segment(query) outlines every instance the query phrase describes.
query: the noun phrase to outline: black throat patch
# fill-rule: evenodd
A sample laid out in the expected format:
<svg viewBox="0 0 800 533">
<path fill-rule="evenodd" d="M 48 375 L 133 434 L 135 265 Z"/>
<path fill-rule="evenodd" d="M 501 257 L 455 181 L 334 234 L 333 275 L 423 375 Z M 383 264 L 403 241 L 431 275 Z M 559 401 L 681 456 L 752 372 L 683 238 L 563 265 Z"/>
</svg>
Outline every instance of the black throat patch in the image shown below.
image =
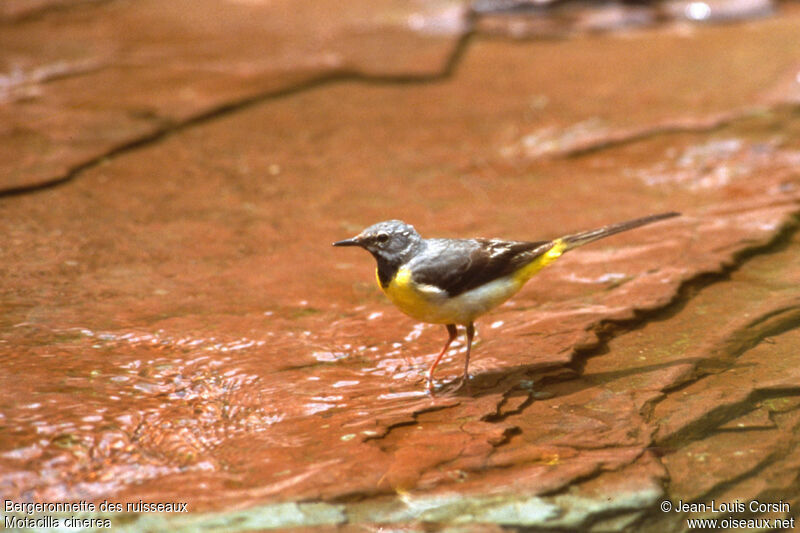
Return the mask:
<svg viewBox="0 0 800 533">
<path fill-rule="evenodd" d="M 376 255 L 375 257 L 377 264 L 377 273 L 380 284 L 383 289 L 386 289 L 394 278 L 400 268 L 401 262 L 399 261 L 390 261 L 384 258 L 382 258 Z"/>
</svg>

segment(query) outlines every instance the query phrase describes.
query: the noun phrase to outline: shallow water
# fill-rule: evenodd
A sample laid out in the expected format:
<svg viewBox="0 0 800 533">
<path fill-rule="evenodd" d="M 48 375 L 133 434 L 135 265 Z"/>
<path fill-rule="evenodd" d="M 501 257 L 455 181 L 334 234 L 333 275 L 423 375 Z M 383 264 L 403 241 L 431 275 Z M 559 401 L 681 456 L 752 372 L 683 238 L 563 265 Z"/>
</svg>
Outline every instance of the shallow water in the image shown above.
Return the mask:
<svg viewBox="0 0 800 533">
<path fill-rule="evenodd" d="M 692 413 L 727 413 L 723 416 L 668 416 L 682 405 L 670 392 L 711 372 L 721 340 L 703 337 L 710 330 L 744 350 L 767 350 L 763 336 L 794 327 L 791 317 L 766 333 L 733 316 L 758 291 L 757 317 L 796 307 L 790 288 L 758 290 L 779 275 L 756 271 L 728 310 L 722 302 L 696 330 L 690 313 L 697 292 L 755 256 L 783 247 L 798 208 L 797 13 L 790 6 L 774 17 L 723 26 L 658 25 L 619 33 L 576 35 L 561 41 L 498 38 L 484 26 L 464 41 L 463 8 L 448 1 L 426 7 L 440 16 L 436 32 L 404 7 L 355 8 L 330 21 L 317 11 L 307 22 L 329 28 L 320 50 L 274 48 L 263 58 L 226 32 L 215 48 L 189 55 L 180 32 L 169 43 L 151 43 L 149 31 L 132 38 L 153 48 L 132 47 L 102 22 L 175 25 L 174 13 L 112 2 L 20 22 L 28 32 L 57 29 L 55 43 L 81 33 L 80 20 L 97 18 L 94 36 L 112 66 L 35 86 L 40 93 L 24 96 L 18 86 L 4 111 L 17 125 L 6 134 L 24 147 L 6 168 L 0 253 L 0 426 L 0 493 L 16 501 L 186 501 L 193 512 L 230 512 L 197 520 L 237 522 L 236 509 L 251 509 L 247 520 L 291 516 L 262 526 L 430 520 L 579 527 L 609 514 L 636 518 L 661 498 L 684 493 L 690 471 L 675 453 L 664 460 L 654 448 L 689 449 L 747 410 L 718 396 L 697 394 Z M 517 297 L 479 321 L 470 386 L 457 388 L 465 347 L 460 337 L 436 371 L 437 393 L 427 395 L 423 376 L 445 339 L 444 327 L 418 324 L 393 309 L 374 284 L 373 261 L 364 251 L 333 249 L 329 245 L 380 219 L 403 218 L 429 237 L 478 236 L 538 240 L 669 209 L 684 216 L 602 241 L 569 254 L 539 275 Z M 254 39 L 264 31 L 252 18 L 287 6 L 235 2 L 223 25 Z M 613 344 L 616 335 L 652 320 L 666 325 L 638 345 Z M 629 368 L 642 346 L 662 348 L 643 373 Z M 132 66 L 163 54 L 175 62 L 136 74 Z M 786 381 L 776 381 L 769 401 L 790 400 L 796 393 Z M 124 89 L 112 107 L 99 93 L 100 80 Z M 721 469 L 709 473 L 707 495 L 729 479 Z M 179 31 L 214 34 L 197 16 Z M 145 109 L 134 87 L 157 87 Z M 19 186 L 54 181 L 62 185 L 20 193 Z M 47 134 L 45 158 L 28 136 Z M 782 259 L 780 279 L 793 279 L 791 259 Z M 129 527 L 147 529 L 147 518 L 127 517 Z M 454 69 L 446 62 L 456 47 L 464 47 Z M 28 43 L 24 62 L 45 53 Z M 391 44 L 408 44 L 398 59 Z M 191 521 L 155 527 L 195 527 Z"/>
</svg>

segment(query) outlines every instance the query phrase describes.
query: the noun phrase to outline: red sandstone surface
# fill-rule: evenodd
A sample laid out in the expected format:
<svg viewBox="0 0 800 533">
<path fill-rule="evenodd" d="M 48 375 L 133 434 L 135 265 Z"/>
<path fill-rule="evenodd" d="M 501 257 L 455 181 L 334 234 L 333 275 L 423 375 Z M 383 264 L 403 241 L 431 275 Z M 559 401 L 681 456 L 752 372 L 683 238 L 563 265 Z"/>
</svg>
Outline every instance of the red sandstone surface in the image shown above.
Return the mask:
<svg viewBox="0 0 800 533">
<path fill-rule="evenodd" d="M 797 516 L 800 431 L 800 275 L 796 221 L 800 209 L 799 12 L 786 6 L 772 17 L 723 26 L 663 25 L 556 40 L 498 38 L 498 19 L 481 19 L 457 2 L 313 2 L 40 2 L 32 7 L 12 2 L 0 14 L 0 161 L 0 495 L 15 501 L 185 501 L 192 516 L 125 516 L 130 530 L 393 524 L 422 528 L 422 523 L 664 531 L 686 529 L 685 518 L 709 513 L 663 513 L 660 502 L 787 502 L 788 510 L 738 513 L 739 518 Z M 455 388 L 465 348 L 459 343 L 438 367 L 436 395 L 425 394 L 424 373 L 446 337 L 443 327 L 417 324 L 391 307 L 375 285 L 371 257 L 329 246 L 379 219 L 402 218 L 428 237 L 481 236 L 533 241 L 670 209 L 684 216 L 577 249 L 543 271 L 516 298 L 478 321 L 470 387 Z"/>
</svg>

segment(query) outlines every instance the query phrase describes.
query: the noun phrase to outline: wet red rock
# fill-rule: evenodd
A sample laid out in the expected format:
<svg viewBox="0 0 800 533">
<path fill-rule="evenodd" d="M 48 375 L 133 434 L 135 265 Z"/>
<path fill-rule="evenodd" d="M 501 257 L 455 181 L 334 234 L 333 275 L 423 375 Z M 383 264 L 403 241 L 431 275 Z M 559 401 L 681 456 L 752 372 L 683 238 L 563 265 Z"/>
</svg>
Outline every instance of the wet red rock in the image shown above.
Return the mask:
<svg viewBox="0 0 800 533">
<path fill-rule="evenodd" d="M 0 60 L 5 75 L 0 83 L 0 115 L 3 165 L 0 184 L 4 189 L 24 188 L 68 179 L 87 164 L 98 164 L 103 157 L 154 140 L 181 127 L 188 121 L 203 121 L 250 101 L 280 96 L 298 86 L 327 76 L 344 78 L 404 76 L 423 79 L 439 73 L 451 52 L 455 37 L 466 28 L 458 23 L 465 15 L 454 3 L 441 2 L 432 6 L 409 6 L 399 2 L 348 2 L 346 10 L 338 3 L 317 2 L 305 8 L 294 2 L 236 2 L 190 1 L 133 3 L 45 1 L 22 6 L 15 2 L 6 7 L 9 20 L 0 36 L 0 48 L 8 52 Z M 410 21 L 434 19 L 442 9 L 453 22 L 441 32 L 411 31 Z M 385 61 L 390 50 L 392 62 Z"/>
<path fill-rule="evenodd" d="M 788 77 L 797 64 L 796 12 L 745 25 L 757 51 L 734 26 L 697 29 L 689 36 L 660 28 L 634 35 L 641 47 L 613 35 L 554 43 L 471 40 L 455 72 L 437 79 L 457 36 L 422 37 L 406 28 L 407 10 L 376 5 L 377 21 L 347 42 L 361 6 L 335 20 L 329 43 L 361 71 L 377 73 L 388 57 L 370 38 L 418 42 L 390 72 L 431 79 L 423 85 L 351 77 L 294 90 L 294 84 L 335 72 L 342 64 L 299 68 L 310 48 L 295 50 L 285 73 L 273 75 L 282 58 L 242 47 L 264 37 L 252 13 L 280 14 L 322 24 L 323 13 L 283 13 L 281 4 L 233 3 L 211 57 L 188 49 L 187 34 L 217 35 L 196 15 L 165 43 L 153 43 L 150 32 L 173 27 L 179 12 L 114 2 L 31 19 L 0 38 L 20 43 L 22 34 L 55 26 L 57 40 L 78 35 L 115 59 L 172 57 L 201 68 L 179 75 L 169 68 L 83 70 L 34 99 L 11 97 L 0 112 L 12 118 L 3 182 L 9 188 L 73 176 L 59 187 L 3 197 L 0 344 L 0 491 L 11 500 L 187 501 L 196 516 L 164 518 L 162 529 L 190 528 L 217 520 L 287 518 L 270 526 L 429 522 L 661 530 L 685 517 L 653 511 L 660 500 L 783 499 L 797 506 L 797 445 L 797 238 L 792 229 L 797 211 L 800 140 Z M 536 277 L 515 299 L 480 320 L 469 388 L 456 388 L 465 346 L 459 341 L 437 370 L 438 393 L 426 395 L 423 374 L 445 338 L 443 327 L 417 324 L 390 307 L 374 285 L 371 257 L 330 248 L 330 243 L 380 219 L 403 217 L 427 236 L 491 236 L 535 240 L 673 208 L 685 215 L 574 251 Z M 115 49 L 111 23 L 87 34 L 77 22 L 102 14 L 154 28 L 123 37 L 150 48 Z M 138 112 L 145 100 L 172 133 L 97 162 L 98 155 L 161 130 L 160 122 Z M 47 64 L 44 43 L 31 38 L 25 56 Z M 45 148 L 22 133 L 49 131 Z M 121 90 L 112 96 L 100 90 L 100 77 Z M 76 133 L 90 131 L 104 139 L 81 143 Z M 263 101 L 233 106 L 259 93 Z M 652 64 L 675 67 L 653 73 Z M 719 70 L 696 72 L 701 63 Z"/>
</svg>

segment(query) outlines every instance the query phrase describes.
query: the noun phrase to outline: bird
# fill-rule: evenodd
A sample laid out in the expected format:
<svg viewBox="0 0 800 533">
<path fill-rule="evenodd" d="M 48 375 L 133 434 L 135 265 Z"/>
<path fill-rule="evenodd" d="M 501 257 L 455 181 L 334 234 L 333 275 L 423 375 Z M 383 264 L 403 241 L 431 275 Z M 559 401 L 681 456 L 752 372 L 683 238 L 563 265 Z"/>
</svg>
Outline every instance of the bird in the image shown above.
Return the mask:
<svg viewBox="0 0 800 533">
<path fill-rule="evenodd" d="M 435 369 L 457 335 L 457 325 L 465 326 L 466 352 L 462 384 L 468 382 L 470 357 L 475 330 L 474 321 L 513 296 L 539 271 L 570 250 L 609 236 L 680 215 L 675 211 L 642 217 L 548 240 L 529 242 L 497 239 L 473 238 L 469 239 L 423 238 L 413 226 L 400 220 L 387 220 L 371 225 L 354 237 L 332 243 L 335 247 L 356 246 L 366 250 L 377 260 L 376 279 L 382 291 L 399 310 L 418 321 L 445 325 L 449 338 L 427 372 L 427 390 L 433 392 L 433 377 Z"/>
</svg>

